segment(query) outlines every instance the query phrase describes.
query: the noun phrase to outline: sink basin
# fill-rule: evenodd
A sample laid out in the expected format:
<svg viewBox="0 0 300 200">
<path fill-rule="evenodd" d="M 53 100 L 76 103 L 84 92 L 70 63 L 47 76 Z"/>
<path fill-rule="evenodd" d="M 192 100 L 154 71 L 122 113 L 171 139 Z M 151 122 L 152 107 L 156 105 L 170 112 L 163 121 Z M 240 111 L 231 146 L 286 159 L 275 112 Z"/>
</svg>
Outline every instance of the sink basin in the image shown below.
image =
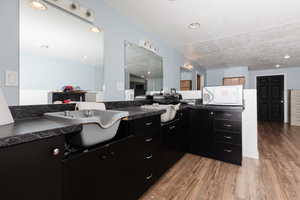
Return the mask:
<svg viewBox="0 0 300 200">
<path fill-rule="evenodd" d="M 180 104 L 174 105 L 165 105 L 155 104 L 151 104 L 153 105 L 148 105 L 140 106 L 144 109 L 159 109 L 159 110 L 163 109 L 167 111 L 163 114 L 161 114 L 161 122 L 164 122 L 162 123 L 168 122 L 174 119 L 176 115 L 177 111 L 178 109 L 179 111 Z"/>
<path fill-rule="evenodd" d="M 80 134 L 76 134 L 72 139 L 71 143 L 74 145 L 78 145 L 80 146 L 87 147 L 95 145 L 109 140 L 115 137 L 120 124 L 121 118 L 127 117 L 130 113 L 122 111 L 102 110 L 82 110 L 80 111 L 70 111 L 50 113 L 46 113 L 45 116 L 51 119 L 62 120 L 70 122 L 82 124 L 83 128 Z"/>
</svg>

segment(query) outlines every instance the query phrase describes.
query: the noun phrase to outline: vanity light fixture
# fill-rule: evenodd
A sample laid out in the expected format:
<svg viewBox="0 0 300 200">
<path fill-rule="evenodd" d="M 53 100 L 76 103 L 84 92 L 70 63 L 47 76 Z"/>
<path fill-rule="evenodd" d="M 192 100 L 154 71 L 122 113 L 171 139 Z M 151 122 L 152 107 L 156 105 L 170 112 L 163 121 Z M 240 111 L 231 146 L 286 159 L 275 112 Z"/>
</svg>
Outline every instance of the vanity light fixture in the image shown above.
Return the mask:
<svg viewBox="0 0 300 200">
<path fill-rule="evenodd" d="M 89 30 L 92 32 L 96 33 L 100 33 L 102 31 L 97 27 L 93 27 Z"/>
<path fill-rule="evenodd" d="M 290 54 L 289 56 L 288 54 L 284 56 L 285 59 L 289 59 L 290 58 Z"/>
<path fill-rule="evenodd" d="M 196 22 L 197 23 L 192 23 L 188 25 L 188 28 L 191 29 L 195 30 L 196 29 L 200 28 L 201 24 L 200 26 L 200 23 Z"/>
<path fill-rule="evenodd" d="M 46 7 L 45 3 L 40 0 L 34 0 L 30 2 L 30 6 L 35 9 L 40 10 L 47 10 L 47 5 Z"/>
<path fill-rule="evenodd" d="M 280 65 L 278 64 L 274 66 L 277 68 L 280 68 Z"/>
</svg>

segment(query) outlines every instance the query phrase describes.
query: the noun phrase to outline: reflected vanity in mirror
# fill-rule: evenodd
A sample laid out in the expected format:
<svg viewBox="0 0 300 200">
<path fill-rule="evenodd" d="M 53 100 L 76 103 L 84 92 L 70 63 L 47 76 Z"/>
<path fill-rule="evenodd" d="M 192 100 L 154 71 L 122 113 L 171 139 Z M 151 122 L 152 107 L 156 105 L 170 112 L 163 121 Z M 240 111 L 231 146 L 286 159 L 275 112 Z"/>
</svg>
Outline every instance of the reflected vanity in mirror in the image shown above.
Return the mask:
<svg viewBox="0 0 300 200">
<path fill-rule="evenodd" d="M 104 69 L 103 65 L 104 35 L 103 31 L 96 27 L 91 23 L 51 4 L 45 2 L 43 7 L 33 6 L 30 0 L 20 0 L 20 105 L 44 104 L 53 103 L 60 100 L 69 99 L 76 101 L 84 101 L 91 94 L 101 94 L 103 86 L 103 74 Z M 67 93 L 62 90 L 63 86 L 73 86 L 65 89 L 72 89 Z"/>
<path fill-rule="evenodd" d="M 162 57 L 151 51 L 132 43 L 125 41 L 125 82 L 126 96 L 131 96 L 131 98 L 126 97 L 127 100 L 134 98 L 132 97 L 144 96 L 148 93 L 152 91 L 161 91 L 163 88 L 163 61 Z"/>
</svg>

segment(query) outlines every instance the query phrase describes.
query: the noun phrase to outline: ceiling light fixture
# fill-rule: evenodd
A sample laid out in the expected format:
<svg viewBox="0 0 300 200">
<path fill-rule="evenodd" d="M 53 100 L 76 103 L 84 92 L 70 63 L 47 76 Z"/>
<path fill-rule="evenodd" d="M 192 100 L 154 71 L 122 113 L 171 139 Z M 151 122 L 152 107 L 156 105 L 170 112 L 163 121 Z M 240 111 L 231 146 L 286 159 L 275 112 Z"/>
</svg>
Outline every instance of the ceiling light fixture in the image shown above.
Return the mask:
<svg viewBox="0 0 300 200">
<path fill-rule="evenodd" d="M 102 31 L 97 27 L 92 27 L 90 30 L 91 32 L 98 33 Z"/>
<path fill-rule="evenodd" d="M 35 1 L 31 1 L 30 4 L 31 7 L 38 10 L 47 10 L 47 6 L 44 4 L 46 3 L 44 3 L 40 0 L 33 0 Z"/>
<path fill-rule="evenodd" d="M 278 64 L 274 66 L 277 68 L 280 68 L 280 65 Z"/>
<path fill-rule="evenodd" d="M 290 54 L 289 56 L 288 54 L 284 56 L 285 59 L 289 59 L 290 58 Z"/>
<path fill-rule="evenodd" d="M 200 23 L 196 22 L 197 23 L 192 23 L 188 25 L 189 30 L 190 29 L 194 29 L 192 30 L 200 28 L 201 24 L 200 26 Z"/>
</svg>

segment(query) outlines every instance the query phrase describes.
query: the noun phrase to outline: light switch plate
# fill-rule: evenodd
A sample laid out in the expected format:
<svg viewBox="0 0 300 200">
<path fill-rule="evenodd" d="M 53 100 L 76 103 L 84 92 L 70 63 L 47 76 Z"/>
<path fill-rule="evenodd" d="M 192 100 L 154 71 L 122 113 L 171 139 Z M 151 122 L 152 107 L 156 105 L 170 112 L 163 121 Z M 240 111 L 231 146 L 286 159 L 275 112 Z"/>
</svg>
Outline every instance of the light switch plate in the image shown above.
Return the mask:
<svg viewBox="0 0 300 200">
<path fill-rule="evenodd" d="M 10 71 L 8 69 L 5 73 L 5 86 L 18 86 L 18 72 L 14 71 Z"/>
</svg>

